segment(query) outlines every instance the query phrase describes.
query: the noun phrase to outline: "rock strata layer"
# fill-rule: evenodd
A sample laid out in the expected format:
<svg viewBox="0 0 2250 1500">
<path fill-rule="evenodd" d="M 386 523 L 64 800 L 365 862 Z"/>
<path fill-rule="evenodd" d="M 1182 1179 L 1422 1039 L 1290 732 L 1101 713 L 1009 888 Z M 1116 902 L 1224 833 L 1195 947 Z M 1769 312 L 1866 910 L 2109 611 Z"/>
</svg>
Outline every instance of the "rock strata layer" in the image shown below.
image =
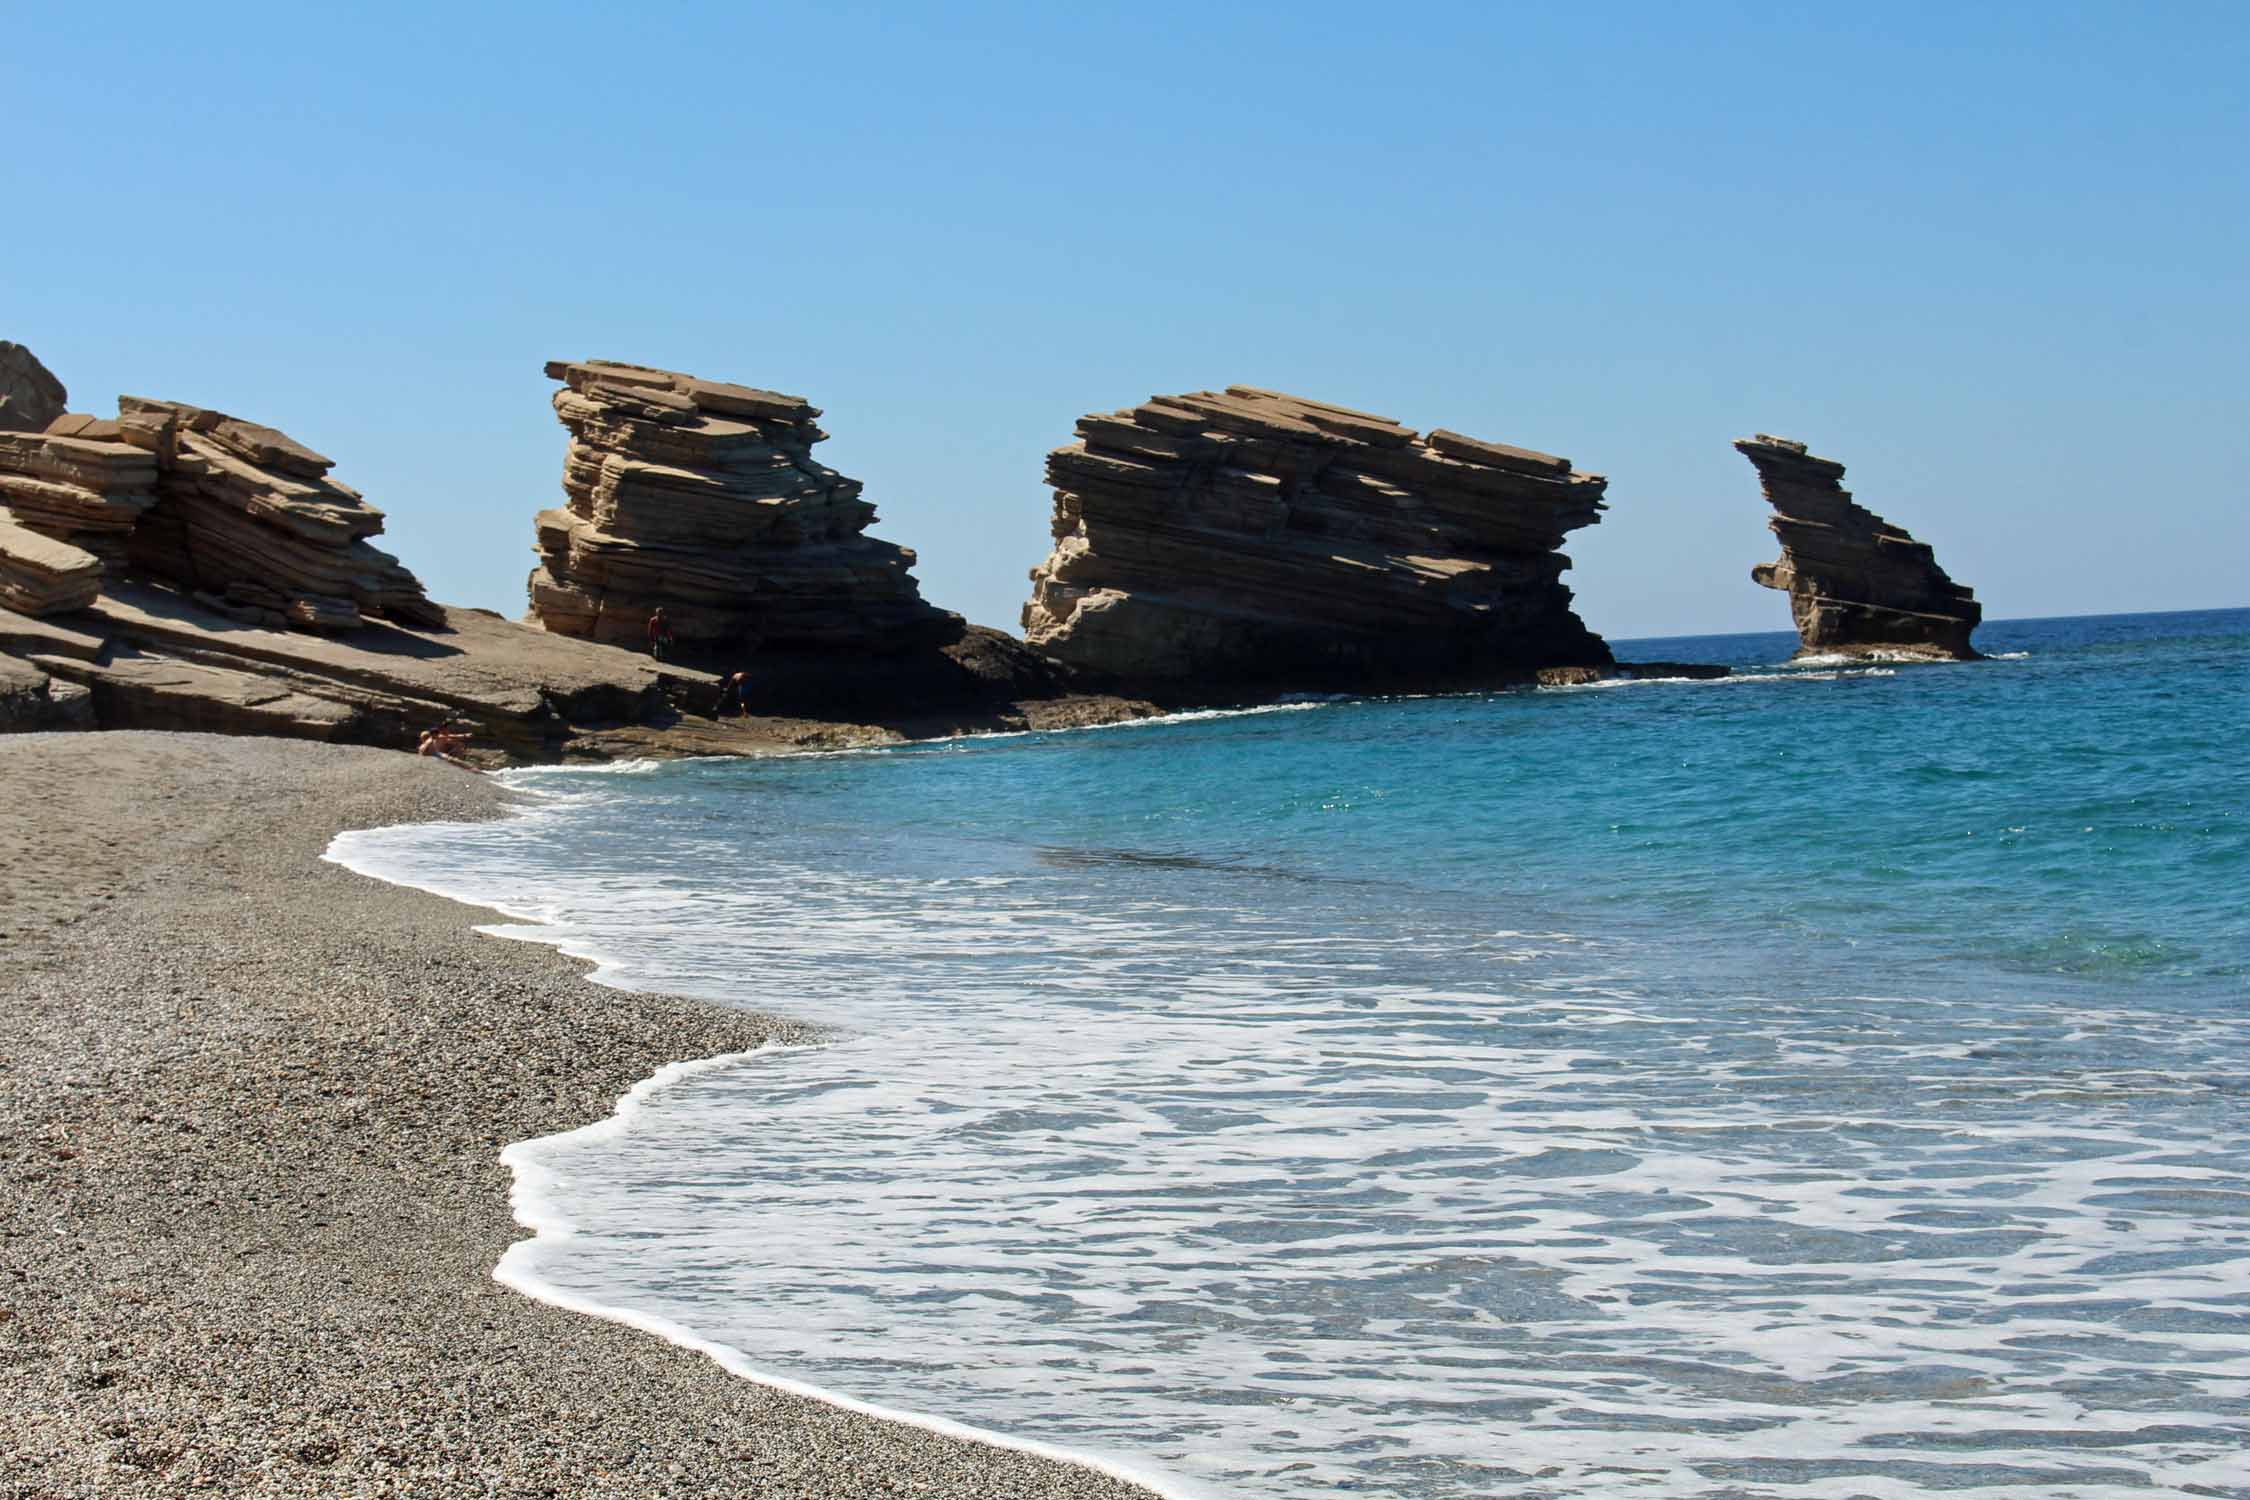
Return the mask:
<svg viewBox="0 0 2250 1500">
<path fill-rule="evenodd" d="M 1844 465 L 1809 453 L 1802 442 L 1763 434 L 1733 443 L 1757 469 L 1764 495 L 1775 510 L 1768 524 L 1783 545 L 1780 559 L 1751 569 L 1755 583 L 1789 593 L 1801 655 L 1901 655 L 1963 660 L 1977 658 L 1969 640 L 1983 613 L 1970 588 L 1955 583 L 1937 563 L 1930 546 L 1855 503 L 1840 483 Z"/>
<path fill-rule="evenodd" d="M 1609 665 L 1611 653 L 1571 610 L 1560 545 L 1567 533 L 1598 520 L 1606 481 L 1554 456 L 1436 429 L 1425 436 L 1391 419 L 1243 385 L 1154 399 L 1137 407 L 1080 419 L 1077 440 L 1051 452 L 1046 469 L 1055 494 L 1052 555 L 1035 570 L 1022 621 L 1029 644 L 1073 666 L 1134 683 L 1260 683 L 1304 687 L 1527 680 L 1541 668 Z"/>
<path fill-rule="evenodd" d="M 189 404 L 124 396 L 116 419 L 61 411 L 35 431 L 0 431 L 0 515 L 26 531 L 91 556 L 94 580 L 131 573 L 179 584 L 208 606 L 246 623 L 334 631 L 354 630 L 375 619 L 429 628 L 444 620 L 411 571 L 366 540 L 383 529 L 384 517 L 354 490 L 329 476 L 332 461 L 272 428 Z M 0 539 L 8 607 L 34 614 L 81 607 L 92 595 L 63 579 L 81 579 L 81 563 L 50 551 L 35 558 L 18 539 Z M 10 373 L 21 346 L 0 345 L 0 383 L 26 384 Z M 25 404 L 11 387 L 7 416 L 43 415 L 43 400 Z"/>
<path fill-rule="evenodd" d="M 876 512 L 861 496 L 861 484 L 813 459 L 820 412 L 799 397 L 613 361 L 550 362 L 547 375 L 565 383 L 552 402 L 571 438 L 564 466 L 565 507 L 541 512 L 536 521 L 539 562 L 528 582 L 532 616 L 552 632 L 635 647 L 646 641 L 649 616 L 662 607 L 675 640 L 692 655 L 731 657 L 759 651 L 890 652 L 959 637 L 961 620 L 922 601 L 910 570 L 914 552 L 863 534 Z"/>
<path fill-rule="evenodd" d="M 708 701 L 716 686 L 705 674 L 660 668 L 645 657 L 560 637 L 477 610 L 441 610 L 439 628 L 423 632 L 378 622 L 350 631 L 316 633 L 248 625 L 170 587 L 109 580 L 99 596 L 77 611 L 40 620 L 0 607 L 0 661 L 39 673 L 92 727 L 256 734 L 406 748 L 425 730 L 447 721 L 466 727 L 479 758 L 520 761 L 607 757 L 599 736 L 619 726 L 661 726 L 679 719 L 678 703 Z M 0 727 L 33 727 L 27 710 Z"/>
<path fill-rule="evenodd" d="M 84 608 L 93 602 L 101 587 L 102 564 L 93 554 L 17 524 L 5 508 L 0 508 L 0 606 L 35 617 Z"/>
<path fill-rule="evenodd" d="M 756 751 L 792 744 L 833 745 L 994 728 L 1055 727 L 1155 712 L 1153 705 L 1075 693 L 1058 666 L 1014 641 L 922 604 L 904 567 L 912 555 L 859 535 L 871 514 L 853 482 L 809 462 L 817 413 L 796 398 L 620 366 L 599 367 L 591 397 L 565 390 L 570 419 L 617 452 L 575 446 L 571 496 L 614 532 L 605 536 L 663 587 L 672 568 L 718 552 L 720 642 L 771 635 L 795 654 L 760 650 L 741 717 L 718 723 L 719 682 L 711 675 L 559 632 L 429 602 L 414 575 L 369 544 L 384 518 L 331 474 L 331 461 L 277 430 L 190 404 L 123 397 L 116 419 L 60 412 L 61 384 L 18 377 L 37 362 L 6 344 L 8 392 L 37 385 L 38 407 L 13 401 L 17 419 L 42 418 L 42 431 L 0 431 L 0 732 L 52 728 L 199 730 L 412 748 L 423 731 L 448 723 L 467 734 L 467 757 L 484 763 Z M 636 648 L 647 615 L 625 610 Z M 675 610 L 690 634 L 699 622 L 694 604 Z"/>
<path fill-rule="evenodd" d="M 125 560 L 129 534 L 156 501 L 157 464 L 152 454 L 121 441 L 118 424 L 79 414 L 60 416 L 43 434 L 0 432 L 0 501 L 22 525 L 116 565 Z"/>
<path fill-rule="evenodd" d="M 272 428 L 192 405 L 125 396 L 116 425 L 124 443 L 155 456 L 157 501 L 132 529 L 130 555 L 133 566 L 188 588 L 207 605 L 250 623 L 334 631 L 355 630 L 376 618 L 427 629 L 441 626 L 446 616 L 399 560 L 367 542 L 383 529 L 384 517 L 355 490 L 328 476 L 333 462 Z"/>
</svg>

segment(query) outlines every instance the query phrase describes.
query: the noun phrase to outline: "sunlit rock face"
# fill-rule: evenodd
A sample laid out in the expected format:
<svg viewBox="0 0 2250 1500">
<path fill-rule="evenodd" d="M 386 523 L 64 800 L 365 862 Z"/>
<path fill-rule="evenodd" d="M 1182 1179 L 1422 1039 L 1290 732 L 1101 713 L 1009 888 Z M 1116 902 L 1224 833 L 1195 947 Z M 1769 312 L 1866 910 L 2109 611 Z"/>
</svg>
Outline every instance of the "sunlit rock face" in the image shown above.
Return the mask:
<svg viewBox="0 0 2250 1500">
<path fill-rule="evenodd" d="M 1606 481 L 1554 456 L 1436 429 L 1424 435 L 1391 419 L 1249 386 L 1154 398 L 1135 408 L 1081 418 L 1075 440 L 1049 454 L 1055 550 L 1037 569 L 1022 621 L 1028 643 L 1074 666 L 1137 683 L 1238 682 L 1314 689 L 1521 680 L 1543 668 L 1608 665 L 1611 654 L 1570 609 L 1571 592 L 1558 581 L 1570 562 L 1558 549 L 1568 532 L 1598 521 Z"/>
<path fill-rule="evenodd" d="M 378 619 L 427 629 L 443 625 L 445 616 L 410 570 L 367 540 L 383 530 L 385 518 L 354 489 L 329 476 L 334 462 L 275 429 L 187 403 L 122 396 L 115 426 L 122 441 L 155 457 L 155 504 L 134 523 L 128 552 L 134 570 L 181 585 L 208 606 L 253 624 L 346 632 Z"/>
<path fill-rule="evenodd" d="M 1733 444 L 1756 467 L 1764 494 L 1774 510 L 1768 524 L 1783 545 L 1780 559 L 1752 568 L 1753 581 L 1789 594 L 1802 655 L 1904 655 L 1951 659 L 1975 659 L 1969 640 L 1983 613 L 1970 588 L 1955 583 L 1936 562 L 1930 546 L 1855 503 L 1840 483 L 1844 465 L 1809 453 L 1802 442 L 1761 434 Z"/>
<path fill-rule="evenodd" d="M 876 508 L 861 498 L 861 484 L 812 458 L 820 412 L 800 397 L 613 361 L 550 362 L 546 373 L 564 384 L 552 400 L 571 439 L 563 469 L 566 507 L 542 511 L 536 521 L 540 563 L 528 580 L 532 616 L 549 631 L 633 646 L 646 640 L 650 614 L 662 607 L 674 638 L 691 652 L 836 650 L 881 653 L 959 636 L 961 620 L 924 602 L 911 572 L 914 552 L 864 534 Z"/>
<path fill-rule="evenodd" d="M 66 548 L 35 564 L 35 549 L 19 537 L 7 546 L 15 577 L 14 606 L 31 613 L 83 607 L 104 578 L 149 577 L 180 586 L 207 607 L 247 623 L 328 631 L 353 630 L 375 619 L 430 628 L 444 619 L 411 571 L 367 540 L 383 530 L 384 517 L 355 490 L 330 476 L 332 461 L 273 428 L 189 404 L 123 395 L 116 418 L 58 411 L 37 431 L 0 430 L 0 520 Z M 33 589 L 25 580 L 37 566 L 52 586 Z M 31 410 L 10 390 L 9 415 Z"/>
</svg>

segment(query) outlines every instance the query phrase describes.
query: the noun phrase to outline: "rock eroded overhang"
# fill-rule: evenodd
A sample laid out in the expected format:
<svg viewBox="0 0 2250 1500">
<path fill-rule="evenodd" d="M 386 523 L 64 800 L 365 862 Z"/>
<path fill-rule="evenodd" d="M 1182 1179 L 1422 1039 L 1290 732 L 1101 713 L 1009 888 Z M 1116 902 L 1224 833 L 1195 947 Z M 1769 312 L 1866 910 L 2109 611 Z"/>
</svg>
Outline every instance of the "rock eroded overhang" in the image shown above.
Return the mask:
<svg viewBox="0 0 2250 1500">
<path fill-rule="evenodd" d="M 1952 659 L 1974 659 L 1970 638 L 1983 613 L 1970 588 L 1955 583 L 1936 561 L 1931 546 L 1856 503 L 1841 483 L 1845 465 L 1810 453 L 1805 443 L 1761 433 L 1733 444 L 1753 464 L 1772 512 L 1768 524 L 1782 544 L 1781 557 L 1752 569 L 1753 582 L 1788 593 L 1801 654 L 1900 654 Z"/>
</svg>

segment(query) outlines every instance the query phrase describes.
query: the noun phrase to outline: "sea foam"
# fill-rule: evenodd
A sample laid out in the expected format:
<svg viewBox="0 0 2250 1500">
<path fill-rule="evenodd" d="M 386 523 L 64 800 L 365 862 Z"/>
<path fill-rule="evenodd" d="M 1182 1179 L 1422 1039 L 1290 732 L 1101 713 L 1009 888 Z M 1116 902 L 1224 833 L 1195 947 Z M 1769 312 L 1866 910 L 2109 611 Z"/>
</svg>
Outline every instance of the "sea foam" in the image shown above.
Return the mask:
<svg viewBox="0 0 2250 1500">
<path fill-rule="evenodd" d="M 1107 1454 L 1181 1492 L 1455 1499 L 1492 1494 L 2122 1496 L 2233 1485 L 2250 1426 L 2250 1175 L 2242 915 L 2218 893 L 2245 853 L 2229 724 L 2155 729 L 2135 683 L 2044 648 L 2018 672 L 1827 677 L 1794 672 L 1792 694 L 1533 695 L 1332 706 L 1310 718 L 1186 720 L 1135 735 L 1028 737 L 979 756 L 920 749 L 581 781 L 558 775 L 510 822 L 348 836 L 340 858 L 551 925 L 516 929 L 602 963 L 604 979 L 783 1011 L 844 1029 L 834 1043 L 674 1071 L 603 1128 L 510 1149 L 536 1236 L 509 1254 L 516 1284 L 710 1348 L 763 1375 L 1076 1453 Z M 2098 949 L 2122 955 L 2087 981 L 2066 967 Z M 2110 754 L 2134 725 L 2149 768 Z"/>
</svg>

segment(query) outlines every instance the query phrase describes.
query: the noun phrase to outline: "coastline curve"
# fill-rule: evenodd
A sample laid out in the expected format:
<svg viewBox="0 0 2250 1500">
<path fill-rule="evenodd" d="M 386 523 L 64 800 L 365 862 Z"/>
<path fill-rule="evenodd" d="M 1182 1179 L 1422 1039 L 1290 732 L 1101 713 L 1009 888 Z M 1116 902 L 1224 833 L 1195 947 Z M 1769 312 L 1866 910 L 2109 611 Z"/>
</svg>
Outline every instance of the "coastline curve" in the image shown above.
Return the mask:
<svg viewBox="0 0 2250 1500">
<path fill-rule="evenodd" d="M 1148 1473 L 1120 1460 L 854 1397 L 842 1392 L 758 1368 L 751 1355 L 734 1346 L 703 1337 L 676 1321 L 569 1292 L 536 1275 L 526 1265 L 536 1245 L 574 1237 L 578 1230 L 554 1199 L 555 1173 L 542 1158 L 544 1151 L 602 1140 L 624 1133 L 655 1096 L 686 1078 L 760 1057 L 817 1050 L 823 1042 L 769 1042 L 757 1048 L 675 1061 L 635 1083 L 603 1118 L 567 1130 L 511 1142 L 498 1156 L 513 1175 L 509 1198 L 513 1219 L 530 1234 L 508 1247 L 489 1273 L 494 1281 L 531 1300 L 652 1335 L 667 1344 L 704 1355 L 732 1377 L 856 1414 L 949 1438 L 1076 1467 L 1149 1491 L 1163 1500 L 1217 1500 L 1214 1493 L 1173 1476 Z M 544 945 L 588 966 L 587 981 L 633 994 L 621 964 L 606 954 L 570 945 L 544 911 L 497 904 L 488 894 L 468 894 L 386 869 L 360 847 L 371 837 L 400 831 L 397 827 L 345 831 L 334 836 L 320 858 L 367 878 L 499 912 L 514 924 L 471 924 L 477 934 Z M 632 761 L 596 767 L 531 767 L 496 775 L 510 792 L 542 800 L 552 795 L 519 783 L 544 771 L 589 771 L 599 774 L 633 774 L 660 769 L 660 761 Z M 502 816 L 509 821 L 537 813 L 540 802 L 511 805 Z M 441 823 L 405 826 L 427 829 L 449 826 Z"/>
</svg>

